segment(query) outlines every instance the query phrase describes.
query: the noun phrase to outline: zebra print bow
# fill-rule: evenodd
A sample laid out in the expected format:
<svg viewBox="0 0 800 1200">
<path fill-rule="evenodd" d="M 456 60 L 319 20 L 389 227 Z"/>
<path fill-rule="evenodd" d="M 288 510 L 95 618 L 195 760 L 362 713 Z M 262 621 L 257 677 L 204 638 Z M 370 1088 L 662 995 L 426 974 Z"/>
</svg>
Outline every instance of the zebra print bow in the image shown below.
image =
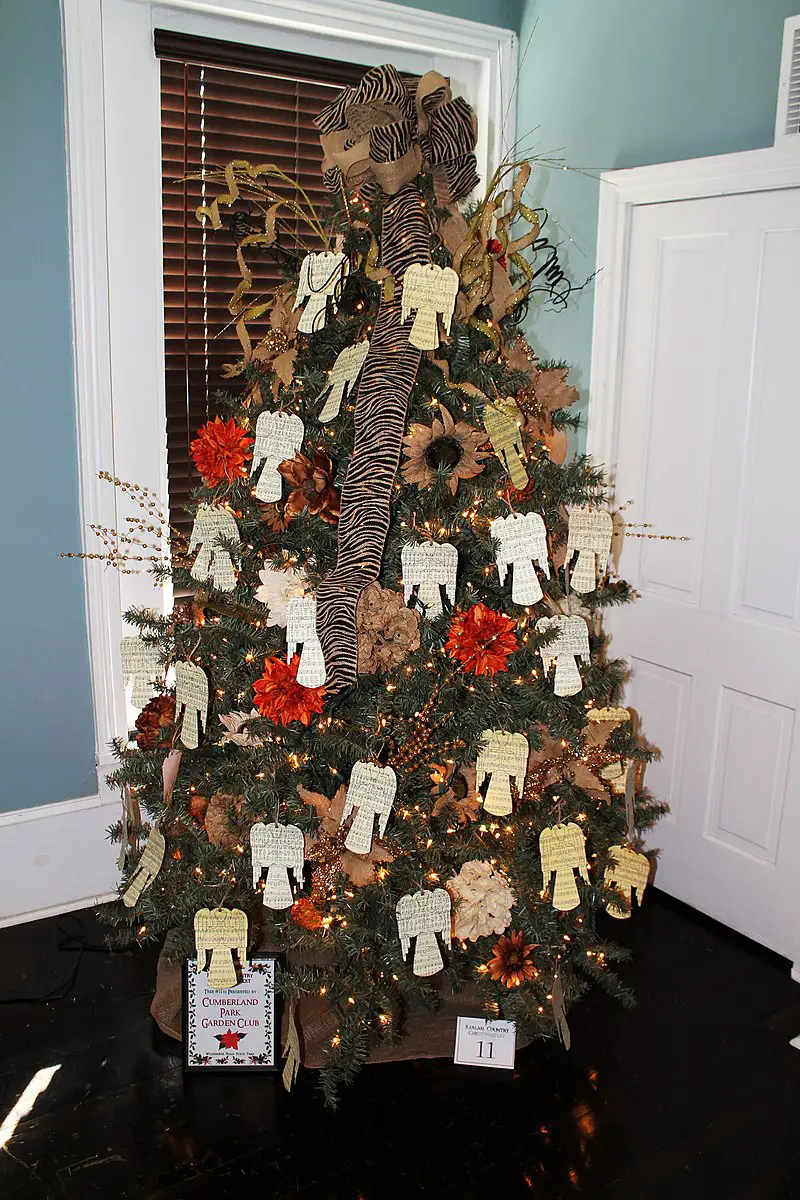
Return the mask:
<svg viewBox="0 0 800 1200">
<path fill-rule="evenodd" d="M 395 278 L 394 294 L 382 296 L 356 399 L 354 449 L 342 491 L 336 568 L 317 591 L 317 629 L 325 658 L 327 695 L 336 695 L 357 682 L 356 606 L 363 587 L 378 578 L 390 520 L 390 493 L 398 468 L 409 397 L 419 366 L 422 351 L 409 344 L 410 323 L 404 326 L 401 315 L 403 278 L 411 264 L 430 262 L 430 217 L 421 203 L 415 179 L 424 165 L 434 171 L 439 190 L 451 202 L 469 193 L 477 183 L 474 150 L 476 131 L 474 113 L 462 98 L 453 101 L 446 78 L 431 71 L 415 84 L 405 82 L 392 66 L 370 69 L 357 87 L 347 87 L 316 119 L 324 152 L 323 175 L 328 188 L 381 189 L 389 197 L 382 213 L 382 266 Z"/>
</svg>

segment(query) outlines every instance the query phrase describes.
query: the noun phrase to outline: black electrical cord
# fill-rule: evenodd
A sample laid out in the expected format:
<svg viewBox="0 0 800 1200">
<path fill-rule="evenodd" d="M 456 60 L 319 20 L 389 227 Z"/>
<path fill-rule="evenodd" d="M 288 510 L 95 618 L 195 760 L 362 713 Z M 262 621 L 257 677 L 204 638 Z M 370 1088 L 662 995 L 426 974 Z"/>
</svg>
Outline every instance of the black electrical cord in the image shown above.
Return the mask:
<svg viewBox="0 0 800 1200">
<path fill-rule="evenodd" d="M 75 952 L 76 957 L 69 975 L 59 984 L 48 992 L 35 996 L 18 996 L 0 997 L 0 1006 L 16 1004 L 47 1005 L 59 1002 L 69 997 L 75 985 L 85 953 L 112 953 L 117 952 L 104 945 L 92 945 L 86 935 L 83 923 L 76 915 L 67 914 L 64 920 L 72 921 L 78 926 L 77 930 L 71 932 L 60 923 L 56 927 L 61 937 L 57 947 L 58 952 Z"/>
</svg>

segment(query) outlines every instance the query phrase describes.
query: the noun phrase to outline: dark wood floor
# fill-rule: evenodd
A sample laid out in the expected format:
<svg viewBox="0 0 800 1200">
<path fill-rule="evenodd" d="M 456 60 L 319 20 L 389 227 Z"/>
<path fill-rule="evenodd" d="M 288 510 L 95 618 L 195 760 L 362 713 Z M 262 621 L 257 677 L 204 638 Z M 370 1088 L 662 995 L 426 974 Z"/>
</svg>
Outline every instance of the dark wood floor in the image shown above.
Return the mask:
<svg viewBox="0 0 800 1200">
<path fill-rule="evenodd" d="M 782 1200 L 800 1196 L 800 1053 L 787 1044 L 800 1030 L 800 988 L 789 979 L 788 964 L 652 891 L 641 914 L 617 930 L 637 955 L 627 974 L 638 990 L 639 1006 L 629 1013 L 601 994 L 585 1003 L 572 1017 L 573 1049 L 568 1055 L 558 1045 L 534 1046 L 519 1055 L 516 1073 L 455 1067 L 445 1060 L 367 1068 L 334 1115 L 320 1104 L 312 1072 L 304 1072 L 290 1098 L 270 1076 L 182 1078 L 179 1060 L 154 1040 L 148 1010 L 156 957 L 151 953 L 85 955 L 71 996 L 48 1007 L 0 1006 L 0 1122 L 36 1071 L 59 1062 L 62 1067 L 0 1156 L 1 1198 L 158 1198 L 259 1196 L 267 1200 L 383 1200 L 423 1198 L 601 1197 L 616 1200 Z M 73 955 L 58 950 L 60 917 L 0 932 L 0 996 L 44 994 L 67 975 Z M 79 914 L 92 940 L 101 940 L 91 913 Z"/>
</svg>

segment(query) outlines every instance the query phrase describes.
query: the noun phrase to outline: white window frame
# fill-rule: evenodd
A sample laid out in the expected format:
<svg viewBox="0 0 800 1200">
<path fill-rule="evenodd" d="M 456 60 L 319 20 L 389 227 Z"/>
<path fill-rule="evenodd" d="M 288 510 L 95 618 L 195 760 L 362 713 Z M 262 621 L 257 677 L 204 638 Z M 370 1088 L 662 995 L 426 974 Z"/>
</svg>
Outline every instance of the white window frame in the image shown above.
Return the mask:
<svg viewBox="0 0 800 1200">
<path fill-rule="evenodd" d="M 152 29 L 161 28 L 371 64 L 387 60 L 406 70 L 433 67 L 450 76 L 457 92 L 460 76 L 471 79 L 479 122 L 479 167 L 483 177 L 514 147 L 517 38 L 511 31 L 375 0 L 108 0 L 61 0 L 65 76 L 74 351 L 81 512 L 86 551 L 97 550 L 87 529 L 89 521 L 116 528 L 130 507 L 119 512 L 116 490 L 97 478 L 101 469 L 167 496 L 164 378 L 159 68 L 153 52 Z M 108 743 L 129 728 L 118 646 L 124 631 L 121 613 L 133 604 L 157 607 L 164 602 L 148 576 L 123 576 L 89 563 L 85 571 L 86 604 L 94 700 L 96 749 L 101 803 L 117 801 L 106 792 L 104 777 L 111 764 Z"/>
</svg>

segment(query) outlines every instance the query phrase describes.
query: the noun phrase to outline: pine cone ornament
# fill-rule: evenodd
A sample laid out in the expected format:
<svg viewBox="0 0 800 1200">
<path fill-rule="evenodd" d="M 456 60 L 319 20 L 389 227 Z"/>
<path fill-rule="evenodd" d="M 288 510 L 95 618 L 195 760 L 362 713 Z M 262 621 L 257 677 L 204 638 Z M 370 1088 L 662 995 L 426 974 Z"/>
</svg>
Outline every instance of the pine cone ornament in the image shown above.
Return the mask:
<svg viewBox="0 0 800 1200">
<path fill-rule="evenodd" d="M 175 717 L 175 700 L 173 696 L 167 695 L 160 695 L 151 699 L 136 719 L 136 742 L 140 749 L 152 750 L 167 742 L 161 742 L 161 731 L 174 725 Z"/>
<path fill-rule="evenodd" d="M 358 674 L 370 674 L 387 671 L 401 662 L 410 652 L 420 647 L 419 613 L 406 607 L 403 597 L 400 593 L 382 587 L 377 583 L 371 583 L 361 593 L 356 614 L 356 624 L 358 636 Z"/>
<path fill-rule="evenodd" d="M 487 861 L 473 860 L 464 864 L 458 874 L 450 879 L 446 885 L 454 901 L 453 936 L 462 940 L 474 941 L 483 936 L 502 933 L 508 926 L 511 920 L 511 909 L 516 901 L 516 897 L 502 876 Z"/>
<path fill-rule="evenodd" d="M 217 792 L 210 798 L 205 814 L 204 825 L 210 843 L 224 850 L 233 851 L 241 844 L 246 832 L 241 828 L 244 806 L 244 799 L 224 792 Z"/>
</svg>

